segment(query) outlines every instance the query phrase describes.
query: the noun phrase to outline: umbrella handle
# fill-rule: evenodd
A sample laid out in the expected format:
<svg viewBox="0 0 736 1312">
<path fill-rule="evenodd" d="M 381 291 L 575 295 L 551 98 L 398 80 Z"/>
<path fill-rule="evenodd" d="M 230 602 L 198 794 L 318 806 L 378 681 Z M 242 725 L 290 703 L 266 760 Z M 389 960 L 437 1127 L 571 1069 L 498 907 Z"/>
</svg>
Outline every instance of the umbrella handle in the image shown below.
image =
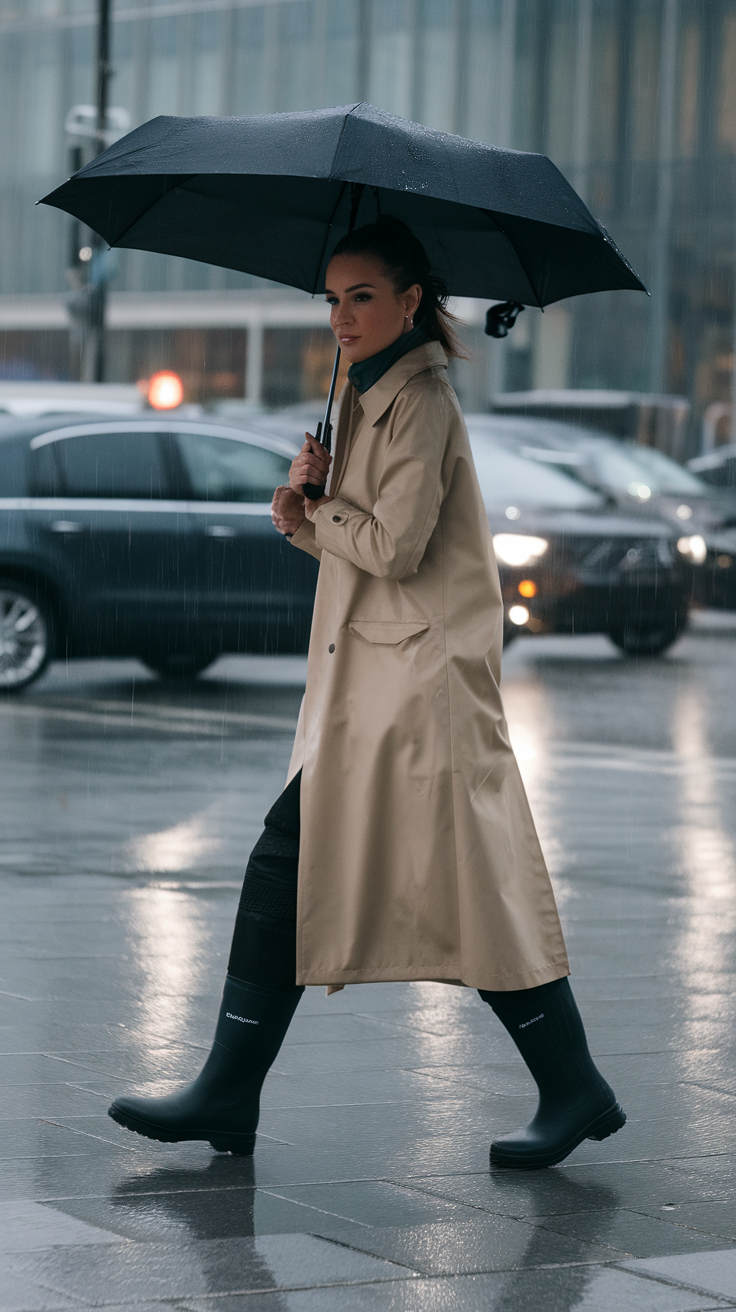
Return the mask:
<svg viewBox="0 0 736 1312">
<path fill-rule="evenodd" d="M 341 353 L 338 345 L 336 351 L 330 387 L 327 400 L 324 422 L 320 422 L 317 427 L 316 438 L 323 446 L 327 452 L 331 452 L 332 427 L 331 420 L 331 413 L 334 400 Z M 325 493 L 325 485 L 316 485 L 308 483 L 302 486 L 306 497 L 312 500 L 319 500 Z"/>
</svg>

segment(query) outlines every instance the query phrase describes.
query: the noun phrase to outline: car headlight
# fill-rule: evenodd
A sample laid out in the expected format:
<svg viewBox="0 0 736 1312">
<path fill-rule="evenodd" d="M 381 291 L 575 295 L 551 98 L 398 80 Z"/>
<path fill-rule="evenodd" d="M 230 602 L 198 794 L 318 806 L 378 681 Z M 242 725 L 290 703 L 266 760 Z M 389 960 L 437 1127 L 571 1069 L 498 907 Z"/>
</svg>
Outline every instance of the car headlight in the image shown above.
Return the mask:
<svg viewBox="0 0 736 1312">
<path fill-rule="evenodd" d="M 532 563 L 541 557 L 546 551 L 548 547 L 548 540 L 538 537 L 508 533 L 498 533 L 493 536 L 493 543 L 497 560 L 508 565 L 522 567 Z"/>
<path fill-rule="evenodd" d="M 529 621 L 530 615 L 528 608 L 521 605 L 514 605 L 509 608 L 508 615 L 509 620 L 515 625 L 519 626 L 523 626 Z"/>
<path fill-rule="evenodd" d="M 705 561 L 707 554 L 707 547 L 704 539 L 700 534 L 682 537 L 677 542 L 677 547 L 679 552 L 684 555 L 694 564 L 701 564 Z"/>
</svg>

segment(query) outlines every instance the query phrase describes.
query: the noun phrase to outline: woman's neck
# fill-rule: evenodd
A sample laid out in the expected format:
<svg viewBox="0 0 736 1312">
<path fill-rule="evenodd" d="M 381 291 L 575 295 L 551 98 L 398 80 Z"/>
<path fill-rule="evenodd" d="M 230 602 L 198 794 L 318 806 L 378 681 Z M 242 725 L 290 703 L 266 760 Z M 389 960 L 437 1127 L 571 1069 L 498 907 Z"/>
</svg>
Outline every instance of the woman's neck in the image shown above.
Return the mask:
<svg viewBox="0 0 736 1312">
<path fill-rule="evenodd" d="M 425 325 L 421 322 L 407 333 L 403 333 L 390 345 L 369 358 L 351 365 L 348 371 L 348 378 L 360 395 L 376 384 L 389 368 L 406 354 L 429 340 Z"/>
</svg>

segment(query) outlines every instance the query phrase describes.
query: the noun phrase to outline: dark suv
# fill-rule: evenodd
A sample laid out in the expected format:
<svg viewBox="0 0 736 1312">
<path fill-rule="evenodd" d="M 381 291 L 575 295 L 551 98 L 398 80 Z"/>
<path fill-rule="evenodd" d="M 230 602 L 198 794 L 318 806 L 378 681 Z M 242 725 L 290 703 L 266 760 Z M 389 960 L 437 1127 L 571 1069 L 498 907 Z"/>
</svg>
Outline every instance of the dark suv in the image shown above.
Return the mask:
<svg viewBox="0 0 736 1312">
<path fill-rule="evenodd" d="M 677 531 L 661 519 L 625 513 L 598 491 L 571 476 L 563 466 L 539 459 L 541 453 L 519 438 L 518 426 L 526 422 L 495 415 L 468 415 L 467 424 L 480 485 L 493 533 L 505 606 L 505 640 L 519 633 L 605 633 L 629 656 L 657 656 L 669 648 L 685 628 L 693 585 L 693 567 L 677 546 Z"/>
<path fill-rule="evenodd" d="M 51 656 L 138 656 L 160 674 L 190 677 L 223 652 L 293 653 L 306 652 L 318 566 L 316 560 L 290 546 L 271 524 L 270 505 L 274 487 L 286 482 L 295 444 L 274 434 L 261 435 L 218 422 L 176 420 L 173 416 L 115 420 L 66 414 L 22 421 L 3 421 L 0 431 L 0 690 L 18 690 L 37 678 Z"/>
</svg>

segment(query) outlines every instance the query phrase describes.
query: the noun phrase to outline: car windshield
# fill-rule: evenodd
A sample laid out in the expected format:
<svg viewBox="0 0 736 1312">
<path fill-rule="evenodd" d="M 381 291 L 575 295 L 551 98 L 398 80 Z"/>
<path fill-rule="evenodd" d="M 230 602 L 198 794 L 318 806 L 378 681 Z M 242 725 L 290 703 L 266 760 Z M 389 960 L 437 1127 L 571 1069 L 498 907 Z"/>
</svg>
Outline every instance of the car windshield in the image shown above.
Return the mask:
<svg viewBox="0 0 736 1312">
<path fill-rule="evenodd" d="M 567 470 L 571 476 L 582 482 L 614 492 L 626 492 L 641 500 L 660 495 L 683 496 L 695 498 L 713 494 L 706 483 L 690 470 L 684 468 L 659 450 L 613 439 L 588 432 L 581 434 L 561 424 L 546 425 L 538 424 L 523 429 L 517 424 L 509 434 L 509 440 L 526 456 L 543 464 L 552 463 Z"/>
<path fill-rule="evenodd" d="M 489 509 L 509 506 L 574 510 L 598 508 L 605 503 L 598 494 L 558 468 L 536 462 L 511 449 L 488 435 L 471 433 L 471 446 L 485 506 Z"/>
<path fill-rule="evenodd" d="M 653 494 L 670 495 L 678 495 L 682 494 L 692 497 L 711 495 L 710 490 L 696 475 L 679 465 L 669 457 L 654 448 L 635 446 L 625 446 L 621 452 L 635 464 L 649 486 Z M 605 451 L 612 449 L 607 446 Z"/>
<path fill-rule="evenodd" d="M 570 472 L 578 477 L 613 491 L 626 492 L 640 499 L 661 495 L 687 496 L 691 498 L 703 496 L 710 492 L 702 480 L 656 449 L 602 439 L 591 439 L 581 446 L 570 440 Z M 558 455 L 561 464 L 565 463 L 566 452 L 551 449 L 549 455 Z M 528 451 L 532 458 L 545 459 L 546 451 L 535 453 Z"/>
</svg>

